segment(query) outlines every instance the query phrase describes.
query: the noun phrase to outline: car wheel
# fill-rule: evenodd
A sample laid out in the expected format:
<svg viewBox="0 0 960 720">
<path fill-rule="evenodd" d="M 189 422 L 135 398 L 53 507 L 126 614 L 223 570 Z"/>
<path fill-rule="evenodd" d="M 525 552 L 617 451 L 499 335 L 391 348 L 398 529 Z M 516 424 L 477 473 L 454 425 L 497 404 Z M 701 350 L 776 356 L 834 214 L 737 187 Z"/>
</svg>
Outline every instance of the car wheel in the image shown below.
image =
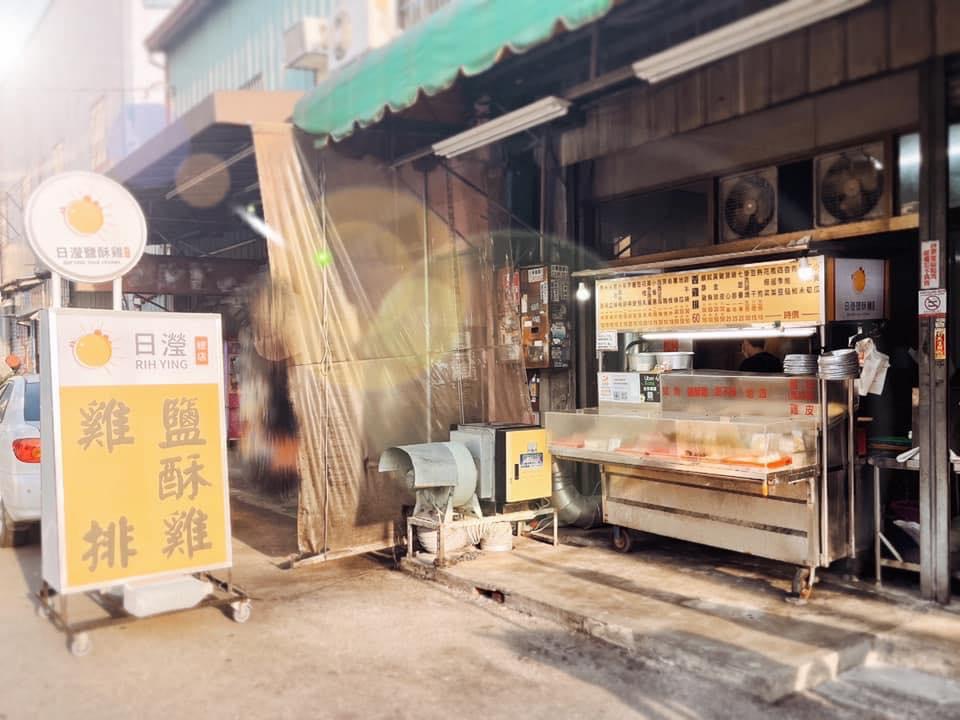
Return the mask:
<svg viewBox="0 0 960 720">
<path fill-rule="evenodd" d="M 6 548 L 14 546 L 15 538 L 15 527 L 4 506 L 2 500 L 0 500 L 0 547 Z"/>
</svg>

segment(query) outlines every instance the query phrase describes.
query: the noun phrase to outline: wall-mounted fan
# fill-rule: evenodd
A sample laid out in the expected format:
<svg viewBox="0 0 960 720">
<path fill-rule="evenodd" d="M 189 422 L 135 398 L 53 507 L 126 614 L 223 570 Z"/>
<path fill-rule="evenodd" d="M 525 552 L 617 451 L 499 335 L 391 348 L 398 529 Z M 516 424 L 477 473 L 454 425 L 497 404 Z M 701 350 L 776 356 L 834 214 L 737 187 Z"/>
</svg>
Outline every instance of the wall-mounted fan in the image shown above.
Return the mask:
<svg viewBox="0 0 960 720">
<path fill-rule="evenodd" d="M 722 240 L 726 241 L 765 235 L 776 234 L 778 225 L 777 167 L 770 167 L 747 173 L 721 178 L 719 210 Z"/>
<path fill-rule="evenodd" d="M 819 156 L 815 161 L 816 192 L 817 202 L 816 225 L 823 227 L 887 216 L 889 214 L 887 196 L 890 180 L 885 161 L 884 143 L 877 142 L 835 153 Z"/>
</svg>

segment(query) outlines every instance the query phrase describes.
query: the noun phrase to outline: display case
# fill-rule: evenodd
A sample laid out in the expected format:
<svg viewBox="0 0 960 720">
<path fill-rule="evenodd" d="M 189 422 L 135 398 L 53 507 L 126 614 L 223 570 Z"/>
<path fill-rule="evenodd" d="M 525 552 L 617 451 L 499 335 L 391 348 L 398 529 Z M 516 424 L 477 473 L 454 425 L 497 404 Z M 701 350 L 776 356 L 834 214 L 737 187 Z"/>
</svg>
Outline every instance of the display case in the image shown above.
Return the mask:
<svg viewBox="0 0 960 720">
<path fill-rule="evenodd" d="M 664 375 L 662 404 L 626 410 L 611 408 L 548 412 L 543 415 L 550 449 L 555 459 L 594 463 L 601 467 L 603 520 L 623 531 L 636 530 L 705 544 L 797 564 L 805 572 L 850 554 L 849 490 L 842 439 L 845 416 L 842 408 L 823 414 L 821 384 L 812 378 L 720 372 L 684 371 Z M 823 441 L 835 434 L 836 442 Z"/>
<path fill-rule="evenodd" d="M 791 473 L 814 469 L 817 463 L 817 418 L 794 418 L 695 416 L 670 411 L 602 412 L 594 409 L 575 412 L 549 412 L 545 414 L 545 424 L 550 436 L 550 446 L 554 453 L 570 458 L 622 464 L 664 467 L 761 481 L 787 471 Z"/>
</svg>

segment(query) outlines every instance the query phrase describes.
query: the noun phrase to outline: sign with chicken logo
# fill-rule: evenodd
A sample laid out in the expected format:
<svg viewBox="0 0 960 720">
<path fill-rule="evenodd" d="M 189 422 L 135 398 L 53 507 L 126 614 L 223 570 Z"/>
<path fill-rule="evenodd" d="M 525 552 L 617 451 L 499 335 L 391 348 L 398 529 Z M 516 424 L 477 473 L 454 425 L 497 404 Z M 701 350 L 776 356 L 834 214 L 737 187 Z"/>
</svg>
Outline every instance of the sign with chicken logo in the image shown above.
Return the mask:
<svg viewBox="0 0 960 720">
<path fill-rule="evenodd" d="M 79 309 L 50 309 L 42 314 L 45 342 L 41 383 L 43 578 L 61 594 L 115 586 L 133 580 L 211 570 L 230 566 L 231 554 L 221 322 L 218 315 L 159 313 L 133 313 Z"/>
<path fill-rule="evenodd" d="M 139 262 L 146 246 L 147 230 L 144 215 L 136 199 L 121 185 L 105 176 L 89 172 L 68 172 L 51 177 L 40 185 L 29 198 L 25 213 L 25 225 L 29 245 L 40 261 L 54 273 L 75 281 L 96 283 L 110 281 L 125 274 Z"/>
<path fill-rule="evenodd" d="M 879 319 L 885 317 L 885 291 L 886 269 L 884 260 L 866 259 L 836 258 L 834 262 L 834 319 L 838 321 L 851 321 Z"/>
</svg>

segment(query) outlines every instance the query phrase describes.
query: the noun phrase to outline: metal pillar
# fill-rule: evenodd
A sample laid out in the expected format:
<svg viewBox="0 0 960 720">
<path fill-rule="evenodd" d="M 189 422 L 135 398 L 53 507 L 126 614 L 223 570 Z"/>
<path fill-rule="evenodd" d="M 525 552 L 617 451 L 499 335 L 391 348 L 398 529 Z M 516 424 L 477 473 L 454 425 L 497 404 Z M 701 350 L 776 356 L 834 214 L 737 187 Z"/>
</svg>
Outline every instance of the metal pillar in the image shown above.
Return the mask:
<svg viewBox="0 0 960 720">
<path fill-rule="evenodd" d="M 920 476 L 919 487 L 921 538 L 921 593 L 924 598 L 946 604 L 950 598 L 949 537 L 950 507 L 949 489 L 950 477 L 947 405 L 948 387 L 946 356 L 937 358 L 934 346 L 935 333 L 945 331 L 945 318 L 919 318 L 919 390 L 918 435 Z M 919 233 L 921 242 L 938 242 L 939 287 L 946 287 L 948 176 L 947 103 L 944 58 L 939 57 L 930 61 L 922 70 L 920 105 L 920 218 Z"/>
</svg>

